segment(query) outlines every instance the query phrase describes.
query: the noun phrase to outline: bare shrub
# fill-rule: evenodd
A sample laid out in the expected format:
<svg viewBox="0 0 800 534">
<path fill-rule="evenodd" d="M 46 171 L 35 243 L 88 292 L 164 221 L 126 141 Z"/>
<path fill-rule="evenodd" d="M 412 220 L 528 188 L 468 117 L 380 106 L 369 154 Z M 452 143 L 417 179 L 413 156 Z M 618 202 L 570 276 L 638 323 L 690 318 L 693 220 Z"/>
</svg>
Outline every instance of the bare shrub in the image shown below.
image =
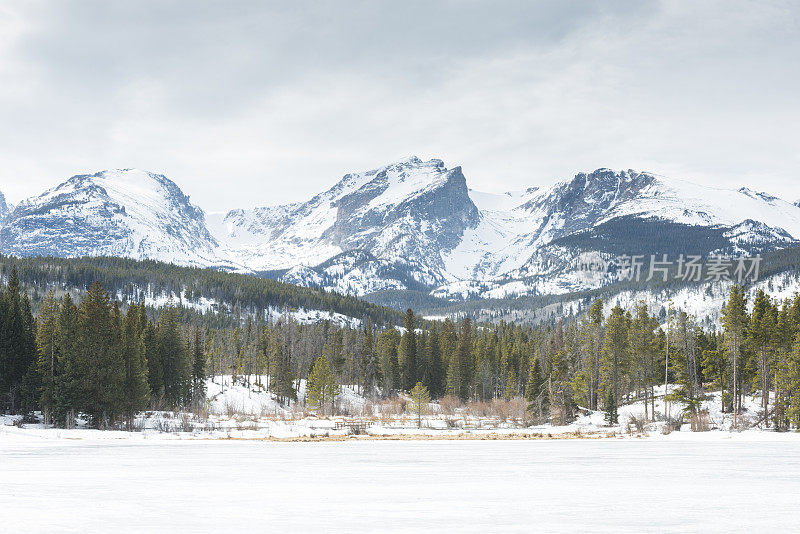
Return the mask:
<svg viewBox="0 0 800 534">
<path fill-rule="evenodd" d="M 466 413 L 473 417 L 480 418 L 485 418 L 491 415 L 494 411 L 491 403 L 480 401 L 466 403 L 465 410 Z"/>
<path fill-rule="evenodd" d="M 631 414 L 628 419 L 627 424 L 627 430 L 629 434 L 638 433 L 644 433 L 647 423 L 644 417 Z"/>
<path fill-rule="evenodd" d="M 170 433 L 174 432 L 178 429 L 170 420 L 162 416 L 156 418 L 153 422 L 153 429 L 159 432 Z"/>
<path fill-rule="evenodd" d="M 492 403 L 492 415 L 505 422 L 510 421 L 515 424 L 519 424 L 524 421 L 528 410 L 528 403 L 521 397 L 515 397 L 511 400 L 495 399 Z"/>
<path fill-rule="evenodd" d="M 181 413 L 179 419 L 179 427 L 181 431 L 186 432 L 191 432 L 195 429 L 191 419 L 191 414 L 187 413 Z"/>
<path fill-rule="evenodd" d="M 731 429 L 740 432 L 747 430 L 753 426 L 754 420 L 752 417 L 742 414 L 737 417 L 735 424 L 732 425 Z"/>
<path fill-rule="evenodd" d="M 461 400 L 456 396 L 452 395 L 447 395 L 439 400 L 439 405 L 441 409 L 441 413 L 445 415 L 454 415 L 457 409 L 461 408 L 462 406 Z"/>
<path fill-rule="evenodd" d="M 234 401 L 230 399 L 226 399 L 226 400 L 223 406 L 223 413 L 228 417 L 233 417 L 242 413 L 241 406 L 237 405 Z"/>
</svg>

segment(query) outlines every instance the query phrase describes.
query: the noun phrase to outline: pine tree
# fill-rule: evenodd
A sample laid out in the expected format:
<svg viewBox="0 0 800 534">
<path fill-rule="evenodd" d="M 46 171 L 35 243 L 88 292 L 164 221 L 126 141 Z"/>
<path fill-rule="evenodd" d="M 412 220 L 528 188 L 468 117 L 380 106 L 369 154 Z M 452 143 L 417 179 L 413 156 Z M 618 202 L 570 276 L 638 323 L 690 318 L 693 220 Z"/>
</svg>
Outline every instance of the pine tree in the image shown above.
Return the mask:
<svg viewBox="0 0 800 534">
<path fill-rule="evenodd" d="M 429 386 L 431 395 L 435 398 L 441 397 L 445 391 L 445 382 L 446 374 L 442 354 L 439 331 L 435 328 L 431 328 L 426 345 L 426 359 L 428 363 L 429 373 Z"/>
<path fill-rule="evenodd" d="M 431 397 L 427 387 L 420 382 L 418 382 L 411 390 L 411 409 L 412 413 L 416 414 L 418 422 L 418 428 L 421 428 L 421 421 L 422 417 L 426 412 L 431 399 Z"/>
<path fill-rule="evenodd" d="M 448 393 L 458 396 L 461 400 L 465 401 L 469 399 L 473 375 L 472 359 L 473 341 L 472 323 L 470 319 L 466 317 L 461 324 L 457 347 L 449 363 L 447 377 Z"/>
<path fill-rule="evenodd" d="M 13 413 L 17 411 L 30 411 L 37 391 L 30 391 L 35 385 L 32 380 L 36 370 L 37 351 L 35 341 L 34 322 L 27 296 L 23 296 L 16 267 L 13 267 L 9 277 L 8 285 L 5 291 L 0 297 L 0 318 L 3 322 L 0 326 L 0 395 L 5 396 Z"/>
<path fill-rule="evenodd" d="M 179 406 L 189 401 L 191 397 L 191 370 L 185 342 L 181 335 L 177 319 L 175 306 L 169 305 L 162 310 L 157 329 L 158 359 L 161 365 L 163 380 L 164 399 L 171 407 Z"/>
<path fill-rule="evenodd" d="M 378 384 L 379 372 L 379 368 L 376 355 L 374 333 L 371 319 L 367 319 L 367 324 L 365 328 L 362 349 L 363 353 L 362 358 L 362 371 L 364 391 L 364 395 L 371 399 Z"/>
<path fill-rule="evenodd" d="M 648 401 L 653 402 L 656 371 L 655 367 L 658 351 L 658 340 L 655 332 L 658 328 L 658 320 L 649 315 L 647 305 L 641 301 L 636 308 L 636 314 L 630 325 L 629 343 L 632 359 L 632 366 L 634 375 L 644 394 L 645 419 L 649 420 L 648 409 Z"/>
<path fill-rule="evenodd" d="M 629 354 L 628 334 L 630 319 L 620 307 L 616 306 L 612 310 L 607 322 L 601 364 L 601 389 L 604 393 L 604 406 L 607 422 L 613 425 L 618 423 L 618 407 L 620 403 L 620 383 L 623 377 L 628 370 Z"/>
<path fill-rule="evenodd" d="M 529 369 L 529 375 L 526 387 L 526 399 L 529 403 L 528 407 L 528 411 L 535 412 L 540 417 L 544 415 L 545 411 L 549 408 L 548 403 L 549 397 L 539 357 L 535 357 L 532 364 Z"/>
<path fill-rule="evenodd" d="M 147 366 L 145 358 L 145 346 L 141 335 L 139 306 L 131 305 L 125 317 L 122 339 L 122 356 L 125 372 L 123 387 L 123 409 L 127 431 L 132 431 L 134 427 L 134 420 L 136 412 L 145 409 L 149 401 L 150 393 L 147 377 Z"/>
<path fill-rule="evenodd" d="M 400 387 L 398 354 L 398 350 L 400 342 L 400 334 L 395 328 L 391 328 L 379 334 L 377 346 L 382 394 L 385 398 L 391 395 L 392 391 Z"/>
<path fill-rule="evenodd" d="M 154 324 L 145 317 L 144 322 L 143 329 L 141 334 L 147 368 L 147 374 L 151 400 L 159 409 L 164 399 L 164 390 L 163 367 L 161 360 L 157 330 Z"/>
<path fill-rule="evenodd" d="M 202 337 L 199 326 L 195 326 L 194 333 L 192 364 L 192 401 L 195 406 L 199 406 L 205 401 L 206 393 L 206 359 Z"/>
<path fill-rule="evenodd" d="M 101 428 L 108 427 L 122 410 L 122 395 L 125 372 L 121 351 L 121 326 L 117 307 L 112 305 L 108 295 L 99 282 L 95 282 L 90 288 L 79 308 L 79 338 L 75 370 L 79 379 L 79 409 L 88 415 L 95 426 Z"/>
<path fill-rule="evenodd" d="M 277 340 L 273 340 L 272 345 L 272 360 L 270 365 L 272 373 L 270 377 L 270 389 L 278 398 L 279 402 L 286 403 L 297 399 L 297 395 L 294 386 L 294 378 L 291 372 L 289 361 L 284 352 L 282 344 Z M 332 370 L 328 366 L 328 370 L 332 373 Z"/>
<path fill-rule="evenodd" d="M 508 366 L 508 369 L 506 378 L 506 382 L 503 396 L 507 400 L 514 398 L 517 394 L 517 380 L 515 371 L 513 366 Z"/>
<path fill-rule="evenodd" d="M 311 406 L 319 410 L 325 411 L 326 406 L 330 405 L 331 411 L 333 410 L 333 402 L 339 390 L 329 363 L 324 355 L 315 361 L 314 365 L 308 379 L 307 386 L 307 403 Z"/>
<path fill-rule="evenodd" d="M 56 397 L 56 383 L 58 379 L 60 354 L 58 345 L 59 331 L 58 321 L 60 312 L 60 306 L 53 292 L 49 290 L 43 301 L 38 315 L 36 341 L 38 352 L 38 372 L 41 377 L 42 386 L 40 400 L 45 424 L 50 424 L 55 411 Z"/>
<path fill-rule="evenodd" d="M 416 331 L 416 322 L 413 310 L 407 309 L 404 319 L 404 327 L 405 331 L 402 335 L 400 345 L 400 364 L 402 385 L 401 387 L 406 390 L 410 390 L 417 381 L 418 375 L 417 346 Z"/>
<path fill-rule="evenodd" d="M 763 290 L 759 289 L 756 295 L 748 328 L 746 333 L 747 339 L 746 341 L 753 357 L 750 359 L 748 367 L 749 373 L 754 379 L 754 385 L 761 393 L 761 404 L 765 419 L 768 411 L 774 364 L 774 355 L 777 344 L 778 334 L 778 312 L 777 308 Z"/>
<path fill-rule="evenodd" d="M 58 344 L 60 355 L 58 378 L 54 385 L 54 398 L 55 418 L 69 429 L 74 425 L 75 415 L 80 408 L 83 397 L 83 377 L 81 373 L 81 362 L 79 356 L 79 312 L 68 292 L 62 299 L 58 321 Z"/>
<path fill-rule="evenodd" d="M 723 307 L 721 320 L 724 330 L 724 336 L 723 341 L 729 365 L 732 371 L 732 383 L 731 387 L 734 418 L 735 425 L 741 408 L 742 374 L 744 359 L 744 350 L 748 320 L 744 290 L 741 286 L 734 285 L 731 289 L 729 299 Z"/>
</svg>

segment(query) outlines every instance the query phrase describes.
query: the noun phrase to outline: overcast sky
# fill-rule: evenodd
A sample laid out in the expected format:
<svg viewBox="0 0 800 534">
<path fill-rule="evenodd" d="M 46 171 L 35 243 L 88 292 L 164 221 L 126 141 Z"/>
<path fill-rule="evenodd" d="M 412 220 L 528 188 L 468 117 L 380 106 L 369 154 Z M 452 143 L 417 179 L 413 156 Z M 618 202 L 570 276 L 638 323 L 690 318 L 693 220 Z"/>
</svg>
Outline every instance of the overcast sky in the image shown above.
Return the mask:
<svg viewBox="0 0 800 534">
<path fill-rule="evenodd" d="M 794 200 L 800 197 L 800 6 L 797 1 L 666 1 L 662 2 L 532 1 L 389 1 L 273 2 L 0 0 L 0 189 L 15 203 L 73 175 L 111 168 L 136 167 L 168 175 L 207 212 L 303 200 L 328 187 L 346 172 L 370 169 L 412 154 L 443 159 L 448 166 L 462 165 L 470 187 L 495 192 L 548 184 L 579 172 L 604 167 L 644 170 L 724 187 L 747 185 Z"/>
</svg>

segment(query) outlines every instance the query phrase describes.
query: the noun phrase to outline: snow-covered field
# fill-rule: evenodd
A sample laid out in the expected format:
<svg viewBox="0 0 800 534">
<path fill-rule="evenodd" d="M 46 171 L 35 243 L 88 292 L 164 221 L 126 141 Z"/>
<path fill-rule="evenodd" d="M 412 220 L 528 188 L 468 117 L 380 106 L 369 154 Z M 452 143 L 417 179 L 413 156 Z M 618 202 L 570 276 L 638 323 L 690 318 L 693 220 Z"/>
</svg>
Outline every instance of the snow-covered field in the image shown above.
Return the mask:
<svg viewBox="0 0 800 534">
<path fill-rule="evenodd" d="M 224 392 L 218 376 L 209 385 L 208 414 L 199 421 L 194 415 L 154 412 L 142 415 L 140 432 L 49 429 L 40 424 L 14 425 L 15 417 L 0 416 L 0 532 L 418 532 L 582 532 L 789 531 L 795 528 L 796 497 L 800 492 L 800 433 L 778 433 L 762 430 L 731 431 L 730 415 L 721 413 L 717 394 L 706 402 L 711 432 L 690 432 L 687 424 L 679 431 L 663 434 L 663 423 L 651 423 L 640 433 L 627 420 L 644 412 L 641 402 L 620 407 L 620 425 L 606 426 L 601 412 L 586 412 L 568 426 L 526 425 L 518 421 L 432 406 L 419 430 L 412 415 L 384 412 L 391 405 L 371 405 L 352 388 L 343 388 L 340 402 L 352 415 L 319 419 L 300 406 L 282 406 L 266 392 L 227 381 Z M 350 418 L 368 422 L 368 428 L 356 436 L 340 424 Z M 758 398 L 747 398 L 745 418 L 756 421 Z M 656 401 L 656 414 L 664 414 L 663 401 Z"/>
<path fill-rule="evenodd" d="M 257 441 L 160 441 L 32 440 L 0 436 L 0 531 L 7 532 L 418 532 L 652 532 L 795 531 L 797 496 L 800 491 L 800 445 L 796 434 L 675 433 L 650 439 L 498 441 L 358 441 L 307 443 L 281 443 Z"/>
</svg>

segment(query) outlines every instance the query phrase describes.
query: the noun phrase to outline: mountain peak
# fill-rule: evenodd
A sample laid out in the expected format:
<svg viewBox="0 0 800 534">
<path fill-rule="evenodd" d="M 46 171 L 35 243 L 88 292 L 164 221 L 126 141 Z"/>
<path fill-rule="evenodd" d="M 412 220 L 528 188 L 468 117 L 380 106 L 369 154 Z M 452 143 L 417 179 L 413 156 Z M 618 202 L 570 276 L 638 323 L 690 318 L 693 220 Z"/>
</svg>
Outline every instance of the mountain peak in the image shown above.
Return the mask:
<svg viewBox="0 0 800 534">
<path fill-rule="evenodd" d="M 207 229 L 203 211 L 194 205 L 175 183 L 162 175 L 136 169 L 116 169 L 74 176 L 40 195 L 23 201 L 4 224 L 0 238 L 4 252 L 23 256 L 36 254 L 66 256 L 109 255 L 203 265 L 224 265 L 217 257 L 218 244 Z"/>
</svg>

